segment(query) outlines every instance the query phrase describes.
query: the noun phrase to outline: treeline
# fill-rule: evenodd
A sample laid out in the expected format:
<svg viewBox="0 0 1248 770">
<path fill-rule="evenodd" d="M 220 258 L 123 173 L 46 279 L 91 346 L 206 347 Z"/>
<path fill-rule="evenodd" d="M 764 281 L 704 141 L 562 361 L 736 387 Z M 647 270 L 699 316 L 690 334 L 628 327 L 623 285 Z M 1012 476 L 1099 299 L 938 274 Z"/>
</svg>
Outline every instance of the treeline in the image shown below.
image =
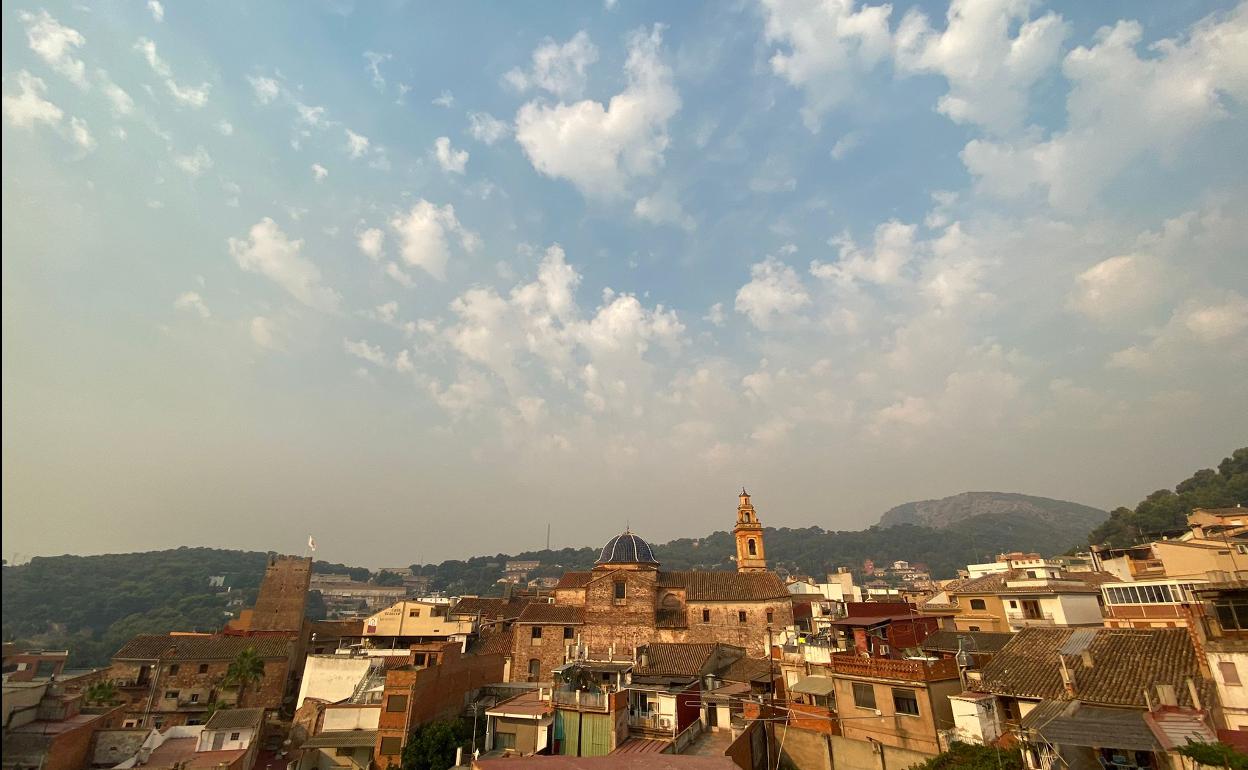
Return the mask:
<svg viewBox="0 0 1248 770">
<path fill-rule="evenodd" d="M 1120 507 L 1112 511 L 1109 518 L 1089 535 L 1088 543 L 1123 547 L 1154 538 L 1164 533 L 1185 529 L 1187 515 L 1195 508 L 1214 508 L 1248 504 L 1248 447 L 1235 450 L 1230 457 L 1224 458 L 1216 469 L 1201 469 L 1172 489 L 1161 489 L 1150 494 L 1133 509 Z"/>
</svg>

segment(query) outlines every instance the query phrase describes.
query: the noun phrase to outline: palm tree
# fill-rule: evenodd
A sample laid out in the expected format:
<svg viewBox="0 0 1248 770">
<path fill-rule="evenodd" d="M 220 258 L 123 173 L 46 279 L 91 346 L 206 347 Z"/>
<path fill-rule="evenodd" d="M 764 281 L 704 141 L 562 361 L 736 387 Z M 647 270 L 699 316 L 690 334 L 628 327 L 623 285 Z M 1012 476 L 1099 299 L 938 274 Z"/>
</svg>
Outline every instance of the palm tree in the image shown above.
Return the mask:
<svg viewBox="0 0 1248 770">
<path fill-rule="evenodd" d="M 228 667 L 224 680 L 227 685 L 239 687 L 237 706 L 241 707 L 244 693 L 247 687 L 262 680 L 264 675 L 264 662 L 259 656 L 254 646 L 249 646 L 238 654 Z"/>
<path fill-rule="evenodd" d="M 99 704 L 110 704 L 115 701 L 117 694 L 117 687 L 110 681 L 97 681 L 89 686 L 85 694 L 87 702 Z"/>
</svg>

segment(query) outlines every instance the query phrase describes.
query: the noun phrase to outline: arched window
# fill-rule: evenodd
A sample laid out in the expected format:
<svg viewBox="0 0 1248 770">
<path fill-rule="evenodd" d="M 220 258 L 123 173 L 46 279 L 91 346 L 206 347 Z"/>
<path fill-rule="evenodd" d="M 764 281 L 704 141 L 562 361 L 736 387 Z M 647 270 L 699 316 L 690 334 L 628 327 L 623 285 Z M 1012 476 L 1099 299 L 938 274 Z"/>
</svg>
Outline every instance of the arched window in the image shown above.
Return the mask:
<svg viewBox="0 0 1248 770">
<path fill-rule="evenodd" d="M 538 658 L 529 659 L 528 666 L 528 680 L 531 682 L 539 682 L 541 662 Z"/>
<path fill-rule="evenodd" d="M 756 541 L 753 539 L 748 539 L 748 552 L 751 557 L 757 555 L 757 550 Z"/>
</svg>

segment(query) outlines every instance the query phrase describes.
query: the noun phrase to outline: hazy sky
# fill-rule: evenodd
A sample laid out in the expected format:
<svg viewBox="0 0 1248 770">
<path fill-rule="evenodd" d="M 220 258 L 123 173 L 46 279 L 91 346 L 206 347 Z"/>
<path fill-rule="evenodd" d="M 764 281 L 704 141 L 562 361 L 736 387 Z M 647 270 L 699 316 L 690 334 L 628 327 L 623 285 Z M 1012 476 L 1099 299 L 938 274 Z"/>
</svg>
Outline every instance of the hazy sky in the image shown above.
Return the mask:
<svg viewBox="0 0 1248 770">
<path fill-rule="evenodd" d="M 106 552 L 201 544 L 299 553 L 312 532 L 325 559 L 378 566 L 542 546 L 598 544 L 626 524 L 655 542 L 732 526 L 738 486 L 749 486 L 766 525 L 860 529 L 893 504 L 976 489 L 1028 492 L 1107 507 L 1133 502 L 1248 443 L 1248 4 L 1129 1 L 1045 5 L 1018 0 L 876 5 L 840 0 L 721 3 L 184 3 L 6 3 L 3 12 L 3 555 Z"/>
</svg>

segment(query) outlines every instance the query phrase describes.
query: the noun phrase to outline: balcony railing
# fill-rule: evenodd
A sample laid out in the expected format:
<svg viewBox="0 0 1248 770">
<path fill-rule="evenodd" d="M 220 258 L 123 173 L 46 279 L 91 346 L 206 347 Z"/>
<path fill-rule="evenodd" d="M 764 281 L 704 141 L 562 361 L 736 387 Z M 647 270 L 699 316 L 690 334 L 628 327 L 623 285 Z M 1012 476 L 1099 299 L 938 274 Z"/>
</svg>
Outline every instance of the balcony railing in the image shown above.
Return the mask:
<svg viewBox="0 0 1248 770">
<path fill-rule="evenodd" d="M 565 688 L 556 688 L 552 694 L 552 699 L 556 705 L 590 711 L 608 711 L 610 702 L 609 693 L 603 691 L 589 690 L 577 690 Z"/>
<path fill-rule="evenodd" d="M 958 674 L 956 661 L 952 659 L 932 661 L 895 660 L 879 658 L 866 658 L 847 653 L 830 655 L 833 673 L 847 675 L 911 681 L 933 681 L 956 678 Z"/>
<path fill-rule="evenodd" d="M 1032 613 L 1006 612 L 1007 618 L 1010 624 L 1029 627 L 1034 626 L 1052 626 L 1056 624 L 1052 613 Z"/>
<path fill-rule="evenodd" d="M 670 736 L 675 735 L 676 719 L 673 715 L 650 711 L 630 713 L 628 720 L 629 727 L 654 733 L 658 733 Z"/>
</svg>

